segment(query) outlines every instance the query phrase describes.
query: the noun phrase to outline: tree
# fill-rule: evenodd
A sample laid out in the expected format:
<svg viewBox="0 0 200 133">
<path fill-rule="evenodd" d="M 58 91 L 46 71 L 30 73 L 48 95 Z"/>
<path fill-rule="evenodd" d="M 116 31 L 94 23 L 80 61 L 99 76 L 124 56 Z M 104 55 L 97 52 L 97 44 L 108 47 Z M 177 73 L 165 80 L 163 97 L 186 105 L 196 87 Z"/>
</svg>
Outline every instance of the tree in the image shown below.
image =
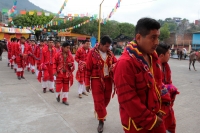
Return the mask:
<svg viewBox="0 0 200 133">
<path fill-rule="evenodd" d="M 165 40 L 165 39 L 169 38 L 170 34 L 168 24 L 166 23 L 161 27 L 160 32 L 160 37 L 159 37 L 161 41 Z"/>
<path fill-rule="evenodd" d="M 122 34 L 129 37 L 133 37 L 135 33 L 135 26 L 133 24 L 127 23 L 119 23 L 119 26 L 120 34 Z"/>
<path fill-rule="evenodd" d="M 28 12 L 24 15 L 19 15 L 14 18 L 13 17 L 13 21 L 16 26 L 29 27 L 39 25 L 44 25 L 51 21 L 53 19 L 53 15 L 51 13 L 50 16 L 45 16 L 45 14 L 43 11 L 42 14 L 43 15 L 39 16 L 37 14 L 37 10 L 36 12 L 35 10 L 33 15 L 29 15 L 29 12 Z"/>
</svg>

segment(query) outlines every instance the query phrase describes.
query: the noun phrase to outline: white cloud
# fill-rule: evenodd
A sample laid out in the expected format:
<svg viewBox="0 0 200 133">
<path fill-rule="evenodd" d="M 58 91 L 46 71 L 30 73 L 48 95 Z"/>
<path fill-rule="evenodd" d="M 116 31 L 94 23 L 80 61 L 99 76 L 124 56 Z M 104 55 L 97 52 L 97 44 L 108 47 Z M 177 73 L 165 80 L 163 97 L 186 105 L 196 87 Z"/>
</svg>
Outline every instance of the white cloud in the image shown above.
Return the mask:
<svg viewBox="0 0 200 133">
<path fill-rule="evenodd" d="M 114 14 L 111 19 L 116 20 L 122 22 L 127 22 L 131 23 L 136 24 L 137 20 L 141 18 L 142 17 L 151 17 L 157 19 L 164 19 L 168 17 L 177 17 L 186 18 L 190 20 L 190 22 L 192 22 L 197 19 L 200 19 L 200 4 L 199 0 L 190 0 L 192 1 L 186 0 L 122 0 L 120 6 Z M 98 14 L 99 10 L 99 5 L 102 0 L 68 0 L 67 6 L 65 8 L 63 12 L 65 14 L 70 14 L 68 13 L 77 14 L 84 14 L 88 13 L 93 14 Z M 65 0 L 28 0 L 30 1 L 36 5 L 37 5 L 46 10 L 56 13 L 60 8 L 64 1 Z M 111 11 L 114 7 L 118 0 L 104 0 L 104 2 L 102 6 L 102 16 L 106 17 Z"/>
</svg>

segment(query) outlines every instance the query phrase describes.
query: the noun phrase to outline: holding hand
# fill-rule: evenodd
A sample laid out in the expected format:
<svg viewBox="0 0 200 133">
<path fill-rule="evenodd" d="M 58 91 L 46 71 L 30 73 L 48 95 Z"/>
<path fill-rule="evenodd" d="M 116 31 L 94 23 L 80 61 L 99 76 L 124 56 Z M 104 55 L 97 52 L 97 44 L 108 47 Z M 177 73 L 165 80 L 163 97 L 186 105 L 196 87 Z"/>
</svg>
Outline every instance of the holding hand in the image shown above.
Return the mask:
<svg viewBox="0 0 200 133">
<path fill-rule="evenodd" d="M 89 92 L 91 91 L 90 86 L 86 86 L 86 91 Z"/>
</svg>

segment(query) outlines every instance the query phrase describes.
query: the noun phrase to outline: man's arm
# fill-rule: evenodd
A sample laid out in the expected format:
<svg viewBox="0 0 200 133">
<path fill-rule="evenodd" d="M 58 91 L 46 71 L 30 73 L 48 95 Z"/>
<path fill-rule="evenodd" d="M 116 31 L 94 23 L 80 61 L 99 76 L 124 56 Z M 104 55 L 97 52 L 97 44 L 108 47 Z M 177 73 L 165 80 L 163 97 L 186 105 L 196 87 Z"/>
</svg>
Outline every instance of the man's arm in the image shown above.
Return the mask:
<svg viewBox="0 0 200 133">
<path fill-rule="evenodd" d="M 76 52 L 75 57 L 76 62 L 79 63 L 80 57 L 80 51 L 79 48 Z"/>
<path fill-rule="evenodd" d="M 157 115 L 152 112 L 146 107 L 144 103 L 142 103 L 140 97 L 136 91 L 136 81 L 135 83 L 136 78 L 135 73 L 136 75 L 136 70 L 134 67 L 133 63 L 130 62 L 133 60 L 121 60 L 116 64 L 114 72 L 114 80 L 116 87 L 117 91 L 118 99 L 120 105 L 126 112 L 131 119 L 138 125 L 139 125 L 148 130 L 151 130 L 153 127 L 158 125 L 157 121 L 158 122 L 162 121 Z"/>
<path fill-rule="evenodd" d="M 90 88 L 90 80 L 92 72 L 92 64 L 93 66 L 92 59 L 92 52 L 90 51 L 87 57 L 86 67 L 85 76 L 85 86 Z"/>
</svg>

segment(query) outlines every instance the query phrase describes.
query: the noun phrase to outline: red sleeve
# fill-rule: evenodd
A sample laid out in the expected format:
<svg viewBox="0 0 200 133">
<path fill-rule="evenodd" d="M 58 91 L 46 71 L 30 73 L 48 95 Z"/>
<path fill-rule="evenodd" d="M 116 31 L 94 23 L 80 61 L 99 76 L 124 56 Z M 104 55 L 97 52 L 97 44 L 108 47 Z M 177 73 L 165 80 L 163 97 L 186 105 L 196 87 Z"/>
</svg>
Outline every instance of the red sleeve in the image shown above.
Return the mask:
<svg viewBox="0 0 200 133">
<path fill-rule="evenodd" d="M 151 130 L 154 126 L 157 120 L 157 116 L 153 113 L 146 107 L 144 103 L 142 103 L 139 97 L 135 86 L 138 84 L 135 82 L 137 73 L 136 69 L 134 66 L 133 61 L 132 59 L 128 60 L 129 59 L 125 60 L 121 59 L 123 60 L 118 61 L 115 67 L 114 74 L 114 81 L 116 86 L 119 104 L 121 109 L 125 110 L 126 113 L 136 124 L 141 126 L 146 129 Z"/>
<path fill-rule="evenodd" d="M 77 63 L 79 63 L 80 57 L 80 49 L 78 49 L 75 55 L 75 59 Z"/>
<path fill-rule="evenodd" d="M 57 66 L 58 62 L 58 58 L 57 60 L 58 56 L 57 58 L 58 54 L 56 54 L 53 60 L 53 74 L 56 74 L 57 72 L 57 67 L 58 65 Z"/>
<path fill-rule="evenodd" d="M 92 59 L 92 51 L 90 51 L 87 57 L 86 65 L 85 78 L 85 84 L 86 88 L 88 86 L 90 86 L 90 80 L 92 72 L 92 68 L 93 64 Z"/>
<path fill-rule="evenodd" d="M 114 65 L 117 61 L 117 59 L 113 54 L 113 61 L 112 61 Z"/>
</svg>

